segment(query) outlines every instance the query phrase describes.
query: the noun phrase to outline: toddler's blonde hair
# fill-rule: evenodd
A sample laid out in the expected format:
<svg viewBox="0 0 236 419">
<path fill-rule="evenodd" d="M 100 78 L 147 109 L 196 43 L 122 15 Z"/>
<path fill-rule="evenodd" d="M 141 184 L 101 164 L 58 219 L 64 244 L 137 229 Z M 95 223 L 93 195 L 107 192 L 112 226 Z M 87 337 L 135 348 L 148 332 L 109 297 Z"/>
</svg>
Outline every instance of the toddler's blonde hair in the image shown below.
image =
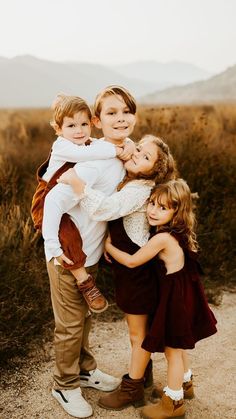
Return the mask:
<svg viewBox="0 0 236 419">
<path fill-rule="evenodd" d="M 50 122 L 50 124 L 54 129 L 56 131 L 62 127 L 64 117 L 72 117 L 79 112 L 83 112 L 87 114 L 90 121 L 92 117 L 91 109 L 84 99 L 78 96 L 65 95 L 64 93 L 59 93 L 54 100 L 51 107 L 53 110 L 53 118 Z"/>
</svg>

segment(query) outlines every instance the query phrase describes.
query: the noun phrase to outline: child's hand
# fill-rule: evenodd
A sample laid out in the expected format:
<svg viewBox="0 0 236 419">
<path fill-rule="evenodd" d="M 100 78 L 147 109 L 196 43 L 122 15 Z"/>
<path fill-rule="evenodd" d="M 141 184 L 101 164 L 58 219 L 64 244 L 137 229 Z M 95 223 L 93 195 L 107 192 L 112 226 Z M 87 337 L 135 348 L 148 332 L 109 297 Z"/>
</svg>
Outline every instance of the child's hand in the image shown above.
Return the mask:
<svg viewBox="0 0 236 419">
<path fill-rule="evenodd" d="M 68 185 L 74 184 L 72 183 L 78 179 L 78 177 L 74 169 L 72 167 L 65 172 L 57 179 L 57 183 L 70 184 Z"/>
<path fill-rule="evenodd" d="M 104 256 L 105 260 L 109 263 L 112 263 L 112 260 L 111 260 L 109 255 L 106 251 L 105 249 L 104 251 Z"/>
<path fill-rule="evenodd" d="M 108 251 L 107 253 L 107 246 L 108 248 L 110 243 L 111 245 L 111 239 L 110 234 L 108 234 L 105 241 L 105 244 L 104 257 L 107 262 L 112 263 L 112 259 L 111 261 Z"/>
<path fill-rule="evenodd" d="M 63 266 L 63 262 L 64 262 L 69 265 L 74 265 L 74 263 L 75 262 L 71 261 L 68 257 L 67 258 L 63 252 L 59 257 L 56 257 L 56 259 L 59 263 L 59 264 Z"/>
<path fill-rule="evenodd" d="M 122 147 L 116 146 L 115 145 L 116 151 L 116 157 L 120 158 L 120 156 L 123 152 L 124 151 Z"/>
<path fill-rule="evenodd" d="M 76 171 L 72 168 L 70 169 L 69 169 L 60 176 L 57 180 L 58 183 L 69 184 L 72 188 L 75 194 L 79 195 L 83 194 L 85 187 L 86 183 L 81 179 L 77 176 Z"/>
<path fill-rule="evenodd" d="M 131 139 L 124 144 L 123 151 L 119 153 L 118 158 L 124 161 L 125 161 L 129 160 L 136 149 L 134 142 Z"/>
</svg>

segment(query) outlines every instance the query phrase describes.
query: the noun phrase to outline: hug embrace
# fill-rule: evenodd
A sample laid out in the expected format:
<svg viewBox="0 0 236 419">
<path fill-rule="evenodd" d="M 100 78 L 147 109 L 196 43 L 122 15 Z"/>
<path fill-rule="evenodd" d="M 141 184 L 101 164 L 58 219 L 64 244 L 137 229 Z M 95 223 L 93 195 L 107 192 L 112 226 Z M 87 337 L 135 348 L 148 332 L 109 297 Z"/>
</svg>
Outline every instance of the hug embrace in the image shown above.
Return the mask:
<svg viewBox="0 0 236 419">
<path fill-rule="evenodd" d="M 93 410 L 82 394 L 81 387 L 91 387 L 108 393 L 101 396 L 97 402 L 103 409 L 120 410 L 130 405 L 143 406 L 145 389 L 153 384 L 151 352 L 164 352 L 167 362 L 167 386 L 155 390 L 160 399 L 160 403 L 144 406 L 140 412 L 143 418 L 161 418 L 184 417 L 185 412 L 184 398 L 194 398 L 193 379 L 186 350 L 194 348 L 196 342 L 216 333 L 216 320 L 207 303 L 199 274 L 200 269 L 197 256 L 198 246 L 195 231 L 196 225 L 191 192 L 186 182 L 178 176 L 174 160 L 168 146 L 161 138 L 148 134 L 135 143 L 129 138 L 134 128 L 136 120 L 136 101 L 125 88 L 118 86 L 109 86 L 97 95 L 94 105 L 93 114 L 84 100 L 76 96 L 58 95 L 53 104 L 53 117 L 52 124 L 57 136 L 48 159 L 38 170 L 38 186 L 33 199 L 31 212 L 35 227 L 42 230 L 55 322 L 55 367 L 52 394 L 70 416 L 81 418 L 92 416 Z M 95 284 L 99 260 L 104 251 L 105 239 L 105 256 L 114 273 L 116 303 L 125 314 L 131 345 L 129 369 L 123 377 L 114 377 L 99 370 L 89 347 L 89 333 L 91 325 L 91 313 L 98 313 L 107 309 L 108 302 Z M 99 139 L 91 138 L 92 124 L 102 130 L 103 138 Z"/>
</svg>

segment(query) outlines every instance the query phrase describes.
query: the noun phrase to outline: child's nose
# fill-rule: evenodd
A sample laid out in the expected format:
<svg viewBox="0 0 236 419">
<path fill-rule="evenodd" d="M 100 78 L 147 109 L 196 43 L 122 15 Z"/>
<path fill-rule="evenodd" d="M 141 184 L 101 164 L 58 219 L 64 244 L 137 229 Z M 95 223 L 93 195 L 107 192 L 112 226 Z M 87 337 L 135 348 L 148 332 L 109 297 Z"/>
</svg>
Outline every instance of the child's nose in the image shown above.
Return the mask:
<svg viewBox="0 0 236 419">
<path fill-rule="evenodd" d="M 123 112 L 120 112 L 117 114 L 118 118 L 119 123 L 120 121 L 124 121 L 124 116 Z"/>
<path fill-rule="evenodd" d="M 141 154 L 141 150 L 136 149 L 134 153 L 133 154 L 137 157 L 135 158 L 140 158 Z"/>
</svg>

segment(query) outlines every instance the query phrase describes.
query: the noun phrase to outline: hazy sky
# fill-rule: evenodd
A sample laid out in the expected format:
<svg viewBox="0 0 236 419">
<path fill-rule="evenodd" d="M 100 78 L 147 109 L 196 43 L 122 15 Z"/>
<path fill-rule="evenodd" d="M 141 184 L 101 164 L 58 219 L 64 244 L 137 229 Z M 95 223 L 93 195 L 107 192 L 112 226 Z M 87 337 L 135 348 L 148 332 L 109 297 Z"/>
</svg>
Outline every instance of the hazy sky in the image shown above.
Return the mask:
<svg viewBox="0 0 236 419">
<path fill-rule="evenodd" d="M 161 62 L 165 62 L 174 60 L 190 62 L 212 72 L 219 72 L 231 65 L 236 64 L 236 0 L 59 0 L 0 0 L 0 56 L 10 57 L 23 54 L 30 54 L 42 58 L 59 61 L 84 61 L 111 64 L 129 62 L 140 60 L 155 60 Z"/>
</svg>

